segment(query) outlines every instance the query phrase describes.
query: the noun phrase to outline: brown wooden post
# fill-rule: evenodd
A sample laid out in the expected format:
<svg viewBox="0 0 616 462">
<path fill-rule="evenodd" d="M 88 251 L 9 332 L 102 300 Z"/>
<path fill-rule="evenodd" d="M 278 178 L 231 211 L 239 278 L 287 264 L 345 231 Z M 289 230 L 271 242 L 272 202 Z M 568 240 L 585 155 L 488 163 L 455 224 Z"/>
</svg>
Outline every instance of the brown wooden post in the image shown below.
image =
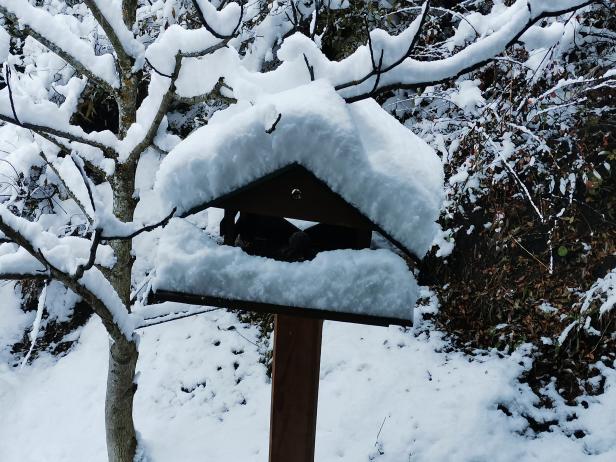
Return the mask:
<svg viewBox="0 0 616 462">
<path fill-rule="evenodd" d="M 276 315 L 275 320 L 273 369 L 272 378 L 272 396 L 270 430 L 270 462 L 313 462 L 314 458 L 321 345 L 323 320 L 281 315 Z"/>
</svg>

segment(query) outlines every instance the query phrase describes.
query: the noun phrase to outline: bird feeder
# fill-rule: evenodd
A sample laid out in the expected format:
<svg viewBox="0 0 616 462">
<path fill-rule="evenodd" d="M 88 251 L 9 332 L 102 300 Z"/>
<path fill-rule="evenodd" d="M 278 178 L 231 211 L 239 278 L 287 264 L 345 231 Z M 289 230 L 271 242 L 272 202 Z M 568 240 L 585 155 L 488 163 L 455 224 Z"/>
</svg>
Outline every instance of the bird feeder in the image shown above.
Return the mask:
<svg viewBox="0 0 616 462">
<path fill-rule="evenodd" d="M 187 238 L 176 238 L 177 246 L 186 246 L 184 264 L 174 249 L 163 256 L 169 278 L 160 277 L 148 299 L 151 304 L 169 301 L 275 314 L 270 441 L 270 462 L 314 462 L 322 325 L 323 319 L 374 325 L 411 326 L 417 285 L 408 267 L 429 244 L 440 201 L 431 197 L 442 185 L 442 167 L 435 152 L 372 102 L 348 105 L 321 82 L 299 92 L 301 103 L 288 95 L 275 102 L 280 114 L 272 124 L 262 125 L 265 112 L 257 105 L 235 123 L 201 128 L 171 153 L 159 181 L 162 195 L 174 194 L 184 217 L 212 207 L 224 210 L 218 244 L 206 243 L 216 256 L 221 252 L 233 255 L 232 264 L 219 266 L 219 275 L 209 264 L 185 264 L 200 248 L 200 244 L 186 244 Z M 287 271 L 301 274 L 284 290 L 291 294 L 315 283 L 301 278 L 303 268 L 314 272 L 322 256 L 346 248 L 345 261 L 356 255 L 382 255 L 395 260 L 399 280 L 391 281 L 396 275 L 383 272 L 374 287 L 390 283 L 391 299 L 379 298 L 366 291 L 361 298 L 365 306 L 359 311 L 346 301 L 358 282 L 351 280 L 328 288 L 328 307 L 306 296 L 293 303 L 280 292 L 268 295 L 266 283 L 251 291 L 251 283 L 275 267 L 282 278 Z M 380 234 L 403 258 L 387 250 L 369 250 L 373 237 Z M 228 273 L 238 266 L 236 295 L 220 287 L 235 276 Z M 364 142 L 366 134 L 358 132 L 357 124 L 372 123 L 369 143 Z M 383 300 L 396 300 L 403 308 L 391 311 Z M 247 261 L 260 271 L 245 271 L 237 261 Z M 233 133 L 250 133 L 251 143 Z M 398 291 L 412 296 L 395 298 Z M 194 278 L 193 284 L 185 284 L 185 278 Z M 307 125 L 317 136 L 303 130 Z M 373 152 L 376 141 L 382 150 Z M 183 159 L 190 159 L 194 165 L 187 165 Z M 320 298 L 316 286 L 314 299 Z M 346 266 L 338 274 L 345 276 Z M 197 177 L 199 171 L 207 178 Z"/>
<path fill-rule="evenodd" d="M 289 261 L 309 260 L 319 252 L 338 249 L 369 249 L 373 231 L 388 237 L 388 233 L 333 191 L 305 167 L 298 164 L 292 164 L 212 201 L 205 206 L 224 209 L 224 217 L 219 225 L 224 244 L 241 246 L 247 253 Z M 315 309 L 311 307 L 285 306 L 251 300 L 231 299 L 213 295 L 183 293 L 160 289 L 150 295 L 150 302 L 158 303 L 166 301 L 213 306 L 275 314 L 270 445 L 270 462 L 290 461 L 313 462 L 315 436 L 322 326 L 323 319 L 383 326 L 390 325 L 410 326 L 412 322 L 412 306 L 408 307 L 407 318 L 384 317 L 376 306 L 373 314 L 359 314 L 330 309 Z M 314 223 L 301 229 L 290 222 L 290 218 Z M 390 241 L 404 252 L 409 253 L 399 242 L 389 236 Z"/>
</svg>

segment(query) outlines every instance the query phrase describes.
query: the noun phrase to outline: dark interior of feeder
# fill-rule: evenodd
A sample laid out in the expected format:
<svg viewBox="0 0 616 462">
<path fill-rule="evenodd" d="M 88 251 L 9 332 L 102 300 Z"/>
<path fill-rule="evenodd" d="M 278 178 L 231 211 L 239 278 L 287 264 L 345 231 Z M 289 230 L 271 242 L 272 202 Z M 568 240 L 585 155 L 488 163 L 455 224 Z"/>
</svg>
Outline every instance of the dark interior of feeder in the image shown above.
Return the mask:
<svg viewBox="0 0 616 462">
<path fill-rule="evenodd" d="M 319 252 L 340 249 L 359 249 L 369 247 L 371 239 L 371 230 L 366 228 L 360 229 L 324 223 L 316 223 L 312 225 L 299 227 L 287 219 L 280 217 L 263 215 L 226 209 L 224 216 L 220 224 L 220 233 L 226 245 L 233 245 L 241 248 L 248 254 L 267 257 L 283 261 L 301 261 L 312 260 Z"/>
</svg>

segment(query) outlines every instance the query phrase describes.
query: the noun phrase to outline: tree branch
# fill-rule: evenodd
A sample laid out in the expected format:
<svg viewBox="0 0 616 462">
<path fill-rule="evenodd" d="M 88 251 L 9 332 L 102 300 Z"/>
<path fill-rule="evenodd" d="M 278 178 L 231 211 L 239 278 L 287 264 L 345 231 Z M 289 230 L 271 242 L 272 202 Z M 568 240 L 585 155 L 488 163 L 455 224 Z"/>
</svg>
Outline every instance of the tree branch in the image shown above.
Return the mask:
<svg viewBox="0 0 616 462">
<path fill-rule="evenodd" d="M 122 341 L 127 339 L 127 335 L 118 324 L 112 311 L 100 297 L 78 280 L 55 268 L 50 267 L 50 274 L 53 279 L 57 279 L 86 301 L 92 309 L 101 319 L 110 337 L 116 341 Z M 92 271 L 96 270 L 96 267 L 89 270 Z M 129 314 L 127 308 L 126 317 Z"/>
<path fill-rule="evenodd" d="M 97 250 L 101 241 L 101 237 L 102 233 L 100 229 L 96 229 L 93 236 L 92 243 L 90 249 L 88 261 L 84 264 L 77 267 L 73 276 L 76 279 L 81 279 L 86 271 L 93 267 L 96 259 Z"/>
<path fill-rule="evenodd" d="M 50 274 L 46 271 L 41 273 L 36 274 L 26 273 L 8 273 L 0 272 L 0 280 L 8 281 L 9 280 L 19 281 L 28 280 L 47 280 L 50 278 Z"/>
<path fill-rule="evenodd" d="M 313 81 L 315 80 L 314 67 L 311 65 L 310 64 L 308 59 L 305 53 L 303 55 L 304 61 L 308 70 L 310 76 L 310 80 Z"/>
<path fill-rule="evenodd" d="M 21 126 L 22 124 L 17 115 L 14 102 L 12 89 L 11 84 L 11 69 L 8 64 L 5 67 L 5 78 L 6 84 L 8 91 L 10 104 L 13 116 L 17 124 L 17 125 Z"/>
<path fill-rule="evenodd" d="M 191 0 L 195 8 L 200 21 L 205 29 L 213 35 L 214 37 L 225 40 L 228 40 L 235 37 L 242 23 L 244 15 L 244 3 L 240 0 L 239 4 L 240 6 L 240 13 L 238 21 L 231 34 L 224 34 L 217 31 L 209 24 L 205 17 L 204 13 L 199 5 L 198 0 Z"/>
<path fill-rule="evenodd" d="M 85 205 L 81 203 L 81 202 L 74 192 L 70 189 L 62 177 L 57 169 L 48 159 L 46 155 L 42 151 L 39 154 L 46 164 L 54 173 L 56 175 L 69 196 L 73 199 L 76 204 L 83 213 L 87 220 L 91 224 L 94 218 L 89 216 L 91 215 L 86 211 Z"/>
<path fill-rule="evenodd" d="M 170 78 L 170 79 L 174 77 L 170 74 L 167 74 L 163 73 L 156 68 L 149 60 L 148 58 L 145 58 L 145 61 L 155 73 L 163 77 Z"/>
<path fill-rule="evenodd" d="M 555 17 L 572 12 L 589 5 L 600 2 L 598 0 L 586 0 L 566 8 L 555 10 L 544 11 L 536 16 L 527 11 L 528 20 L 516 30 L 512 31 L 508 38 L 506 29 L 497 31 L 486 37 L 477 41 L 449 58 L 433 61 L 415 61 L 406 56 L 381 70 L 381 81 L 377 87 L 360 93 L 343 97 L 349 103 L 365 99 L 389 91 L 401 89 L 414 89 L 439 84 L 479 68 L 492 60 L 495 53 L 491 52 L 489 57 L 485 57 L 486 53 L 479 53 L 477 49 L 485 43 L 497 42 L 496 46 L 500 52 L 515 44 L 526 31 L 538 22 L 548 17 Z M 410 69 L 412 65 L 418 68 L 416 80 L 411 77 L 408 81 L 387 79 L 388 72 L 404 64 Z M 373 77 L 378 74 L 373 70 L 360 79 L 339 84 L 335 88 L 339 91 L 362 85 L 368 78 Z M 421 77 L 431 74 L 426 70 L 426 66 L 443 69 L 440 73 L 435 73 L 432 79 Z M 409 69 L 409 73 L 403 73 L 404 77 L 413 74 Z M 504 43 L 498 45 L 499 40 Z M 456 58 L 459 64 L 455 62 Z"/>
<path fill-rule="evenodd" d="M 98 24 L 101 26 L 110 42 L 118 58 L 119 65 L 123 73 L 130 72 L 134 64 L 134 58 L 130 56 L 112 25 L 111 25 L 98 6 L 96 0 L 83 0 L 86 5 L 91 11 Z M 136 7 L 136 0 L 135 3 L 135 9 Z"/>
<path fill-rule="evenodd" d="M 64 155 L 70 155 L 73 150 L 71 146 L 64 143 L 54 136 L 46 133 L 40 132 L 35 132 L 36 135 L 48 141 L 56 146 L 61 149 Z M 107 178 L 107 173 L 98 166 L 86 159 L 79 155 L 79 158 L 86 166 L 89 169 L 96 175 L 101 178 Z"/>
<path fill-rule="evenodd" d="M 72 141 L 88 145 L 100 149 L 104 152 L 113 154 L 113 157 L 117 157 L 114 151 L 108 146 L 99 142 L 86 138 L 80 135 L 70 133 L 62 130 L 33 123 L 21 120 L 16 120 L 1 113 L 0 114 L 0 120 L 2 121 L 29 129 L 33 131 L 37 134 L 46 138 L 44 134 L 52 135 Z"/>
<path fill-rule="evenodd" d="M 227 47 L 230 39 L 226 39 L 216 44 L 198 51 L 194 52 L 180 52 L 182 57 L 188 58 L 195 57 L 202 57 L 207 55 L 213 53 L 219 49 Z"/>
<path fill-rule="evenodd" d="M 15 24 L 20 26 L 21 30 L 39 42 L 61 58 L 73 67 L 80 73 L 86 76 L 92 81 L 96 82 L 104 88 L 109 94 L 115 94 L 115 89 L 117 82 L 109 81 L 98 75 L 87 65 L 80 60 L 76 55 L 71 53 L 63 47 L 46 37 L 40 32 L 18 17 L 8 8 L 0 3 L 0 13 L 4 15 L 6 19 Z M 92 51 L 92 58 L 99 58 L 93 55 Z M 54 18 L 50 15 L 48 15 L 50 19 Z M 39 8 L 30 7 L 35 10 Z M 81 43 L 81 39 L 77 38 Z"/>
<path fill-rule="evenodd" d="M 282 115 L 280 112 L 270 128 L 269 128 L 264 131 L 268 134 L 272 134 L 275 130 L 277 125 L 280 121 L 282 117 Z"/>
<path fill-rule="evenodd" d="M 162 226 L 165 226 L 174 215 L 177 209 L 175 207 L 169 215 L 168 215 L 160 221 L 151 225 L 147 225 L 131 233 L 124 235 L 101 236 L 101 239 L 106 241 L 115 240 L 130 240 L 139 235 L 145 232 L 148 232 Z"/>
<path fill-rule="evenodd" d="M 170 105 L 174 98 L 175 90 L 175 82 L 176 82 L 181 68 L 182 54 L 178 53 L 175 58 L 175 63 L 173 72 L 169 78 L 171 81 L 167 90 L 163 96 L 157 111 L 152 121 L 149 125 L 148 130 L 141 141 L 137 145 L 133 147 L 128 156 L 128 161 L 136 161 L 140 154 L 151 145 L 158 131 L 160 124 L 165 116 Z"/>
<path fill-rule="evenodd" d="M 426 0 L 426 1 L 418 18 L 417 30 L 412 39 L 405 53 L 395 61 L 384 68 L 382 68 L 382 58 L 385 50 L 381 50 L 381 63 L 378 67 L 374 57 L 374 53 L 369 30 L 368 33 L 368 42 L 372 66 L 372 70 L 361 78 L 356 80 L 337 85 L 334 89 L 338 90 L 342 90 L 346 88 L 359 85 L 374 76 L 377 76 L 377 84 L 369 95 L 374 94 L 381 74 L 388 72 L 398 66 L 410 56 L 416 45 L 426 20 L 430 7 L 431 0 Z"/>
<path fill-rule="evenodd" d="M 123 0 L 122 3 L 123 20 L 127 28 L 130 30 L 132 29 L 136 20 L 136 12 L 138 5 L 138 0 Z"/>
<path fill-rule="evenodd" d="M 225 84 L 225 83 L 222 77 L 210 92 L 203 94 L 193 96 L 189 97 L 183 97 L 176 94 L 174 98 L 177 102 L 184 104 L 192 105 L 207 102 L 212 98 L 214 98 L 218 101 L 223 101 L 229 104 L 233 104 L 237 102 L 236 98 L 229 97 L 222 94 L 222 89 L 225 88 L 232 91 L 232 88 Z"/>
<path fill-rule="evenodd" d="M 58 280 L 84 299 L 101 319 L 108 333 L 113 339 L 123 341 L 129 337 L 129 333 L 118 323 L 117 316 L 128 315 L 128 308 L 125 313 L 114 313 L 114 309 L 106 305 L 108 296 L 104 301 L 97 292 L 101 293 L 98 289 L 92 290 L 87 286 L 87 282 L 83 280 L 85 273 L 79 278 L 67 273 L 56 267 L 46 258 L 42 251 L 28 235 L 33 234 L 32 230 L 22 229 L 20 223 L 27 223 L 31 226 L 36 225 L 14 215 L 4 207 L 0 205 L 0 229 L 4 234 L 47 268 L 47 272 L 42 274 L 46 277 Z M 90 271 L 99 271 L 95 268 L 90 268 Z M 9 272 L 7 276 L 15 273 Z"/>
</svg>

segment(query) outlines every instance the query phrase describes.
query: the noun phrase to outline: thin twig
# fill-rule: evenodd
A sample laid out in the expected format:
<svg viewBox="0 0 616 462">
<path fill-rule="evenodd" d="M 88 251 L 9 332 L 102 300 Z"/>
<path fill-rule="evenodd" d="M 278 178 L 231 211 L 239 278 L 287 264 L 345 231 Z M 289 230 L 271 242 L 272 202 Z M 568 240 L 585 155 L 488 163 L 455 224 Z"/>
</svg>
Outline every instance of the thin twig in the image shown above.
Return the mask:
<svg viewBox="0 0 616 462">
<path fill-rule="evenodd" d="M 307 57 L 305 53 L 303 55 L 304 61 L 306 65 L 310 76 L 310 80 L 313 81 L 315 80 L 314 67 L 311 65 L 310 64 Z"/>
<path fill-rule="evenodd" d="M 93 267 L 95 262 L 97 250 L 99 245 L 101 241 L 101 235 L 102 233 L 100 229 L 96 229 L 94 232 L 92 243 L 90 248 L 88 261 L 84 265 L 79 265 L 75 271 L 74 276 L 76 280 L 81 279 L 85 272 Z"/>
<path fill-rule="evenodd" d="M 6 83 L 8 91 L 10 103 L 13 115 L 16 122 L 18 126 L 23 126 L 17 115 L 14 102 L 12 89 L 10 80 L 11 76 L 11 70 L 8 64 L 5 67 L 6 81 Z"/>
<path fill-rule="evenodd" d="M 517 245 L 521 247 L 524 251 L 541 265 L 546 269 L 549 271 L 551 269 L 533 254 L 528 250 L 514 237 L 510 238 L 517 243 Z"/>
<path fill-rule="evenodd" d="M 155 73 L 163 77 L 169 78 L 172 79 L 173 77 L 173 75 L 163 73 L 156 68 L 149 60 L 148 58 L 145 58 L 145 61 Z"/>
<path fill-rule="evenodd" d="M 101 240 L 129 240 L 145 232 L 149 232 L 159 227 L 166 225 L 176 212 L 176 208 L 174 208 L 169 215 L 164 218 L 160 221 L 156 223 L 149 225 L 145 226 L 142 228 L 127 235 L 123 235 L 101 236 Z"/>
<path fill-rule="evenodd" d="M 272 134 L 274 131 L 277 125 L 281 119 L 282 115 L 280 112 L 277 117 L 272 126 L 268 129 L 266 131 L 267 134 Z"/>
<path fill-rule="evenodd" d="M 93 196 L 92 187 L 91 189 L 90 181 L 81 163 L 81 158 L 77 157 L 76 154 L 71 153 L 71 158 L 73 162 L 79 171 L 81 175 L 88 194 L 93 213 L 96 214 L 96 208 Z"/>
<path fill-rule="evenodd" d="M 186 318 L 215 311 L 223 309 L 224 308 L 211 308 L 197 312 L 185 314 L 175 317 L 168 319 L 167 318 L 159 321 L 141 325 L 135 328 L 140 329 L 157 325 L 164 323 Z M 159 318 L 164 316 L 156 316 L 157 317 L 143 319 L 146 321 Z M 167 316 L 172 316 L 173 314 L 169 315 L 164 315 Z"/>
</svg>

